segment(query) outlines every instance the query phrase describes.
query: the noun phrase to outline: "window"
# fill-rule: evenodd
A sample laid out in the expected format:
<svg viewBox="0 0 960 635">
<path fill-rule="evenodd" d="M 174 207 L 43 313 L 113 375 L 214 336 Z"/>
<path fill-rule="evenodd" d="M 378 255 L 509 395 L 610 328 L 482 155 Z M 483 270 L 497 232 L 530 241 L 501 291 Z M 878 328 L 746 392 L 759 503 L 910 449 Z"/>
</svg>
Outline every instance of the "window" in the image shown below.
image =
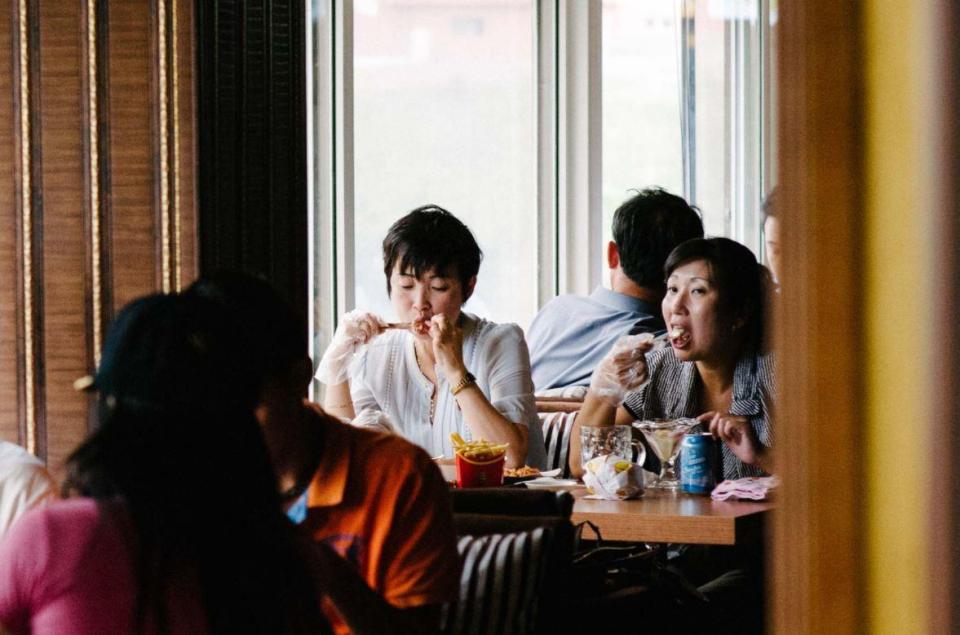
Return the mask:
<svg viewBox="0 0 960 635">
<path fill-rule="evenodd" d="M 536 251 L 527 246 L 536 244 L 534 125 L 534 2 L 357 2 L 354 23 L 354 162 L 355 184 L 354 231 L 355 305 L 389 316 L 392 311 L 386 292 L 380 245 L 390 225 L 406 212 L 426 203 L 435 203 L 450 210 L 472 230 L 485 255 L 476 290 L 465 309 L 497 321 L 517 321 L 536 312 Z"/>
<path fill-rule="evenodd" d="M 311 227 L 311 331 L 319 357 L 339 315 L 355 306 L 390 316 L 379 246 L 391 223 L 416 206 L 430 202 L 446 207 L 471 227 L 485 253 L 476 293 L 465 308 L 490 319 L 527 325 L 540 304 L 559 292 L 588 292 L 605 277 L 602 257 L 614 209 L 635 189 L 657 184 L 686 196 L 702 209 L 708 234 L 737 238 L 759 253 L 761 224 L 759 205 L 773 181 L 773 70 L 776 0 L 455 0 L 313 0 L 307 3 Z"/>
<path fill-rule="evenodd" d="M 631 0 L 604 0 L 602 20 L 602 79 L 603 163 L 602 167 L 604 244 L 612 239 L 610 228 L 614 212 L 621 203 L 632 195 L 631 190 L 657 185 L 677 194 L 684 195 L 684 174 L 681 123 L 681 61 L 678 32 L 678 15 L 673 2 L 638 2 Z M 605 268 L 605 252 L 601 250 L 602 264 Z"/>
</svg>

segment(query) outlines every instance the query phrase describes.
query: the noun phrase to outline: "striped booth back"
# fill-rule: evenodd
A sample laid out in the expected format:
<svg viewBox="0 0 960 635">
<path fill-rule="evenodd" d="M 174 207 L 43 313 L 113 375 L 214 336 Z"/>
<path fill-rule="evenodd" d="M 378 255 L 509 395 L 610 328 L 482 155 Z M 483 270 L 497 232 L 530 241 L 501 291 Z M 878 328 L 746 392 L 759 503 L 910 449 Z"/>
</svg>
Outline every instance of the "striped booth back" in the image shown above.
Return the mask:
<svg viewBox="0 0 960 635">
<path fill-rule="evenodd" d="M 540 599 L 552 551 L 553 529 L 549 527 L 538 527 L 522 531 L 459 537 L 458 547 L 462 568 L 459 601 L 444 607 L 443 624 L 445 633 L 471 635 L 529 634 L 537 632 Z"/>
<path fill-rule="evenodd" d="M 569 460 L 570 436 L 573 425 L 578 412 L 556 412 L 538 412 L 541 422 L 547 458 L 546 470 L 561 469 L 561 478 L 569 478 Z"/>
</svg>

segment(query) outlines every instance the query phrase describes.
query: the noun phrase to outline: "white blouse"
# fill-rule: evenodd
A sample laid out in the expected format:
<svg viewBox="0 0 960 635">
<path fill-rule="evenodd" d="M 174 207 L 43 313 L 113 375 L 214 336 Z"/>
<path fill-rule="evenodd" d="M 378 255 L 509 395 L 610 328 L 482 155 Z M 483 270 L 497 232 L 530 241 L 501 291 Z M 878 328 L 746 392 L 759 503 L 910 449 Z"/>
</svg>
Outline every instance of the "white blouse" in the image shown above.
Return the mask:
<svg viewBox="0 0 960 635">
<path fill-rule="evenodd" d="M 422 447 L 432 456 L 454 456 L 449 434 L 456 432 L 469 441 L 472 437 L 448 383 L 438 365 L 435 369 L 438 381 L 435 409 L 431 423 L 431 397 L 434 387 L 419 369 L 415 355 L 413 334 L 403 330 L 389 330 L 372 340 L 350 367 L 350 386 L 354 409 L 359 418 L 365 409 L 385 413 L 399 433 L 412 442 Z M 508 420 L 528 428 L 527 464 L 542 468 L 545 464 L 545 448 L 534 399 L 528 349 L 521 329 L 515 324 L 497 324 L 462 312 L 461 327 L 464 331 L 463 356 L 465 366 L 476 378 L 477 385 L 496 410 Z"/>
</svg>

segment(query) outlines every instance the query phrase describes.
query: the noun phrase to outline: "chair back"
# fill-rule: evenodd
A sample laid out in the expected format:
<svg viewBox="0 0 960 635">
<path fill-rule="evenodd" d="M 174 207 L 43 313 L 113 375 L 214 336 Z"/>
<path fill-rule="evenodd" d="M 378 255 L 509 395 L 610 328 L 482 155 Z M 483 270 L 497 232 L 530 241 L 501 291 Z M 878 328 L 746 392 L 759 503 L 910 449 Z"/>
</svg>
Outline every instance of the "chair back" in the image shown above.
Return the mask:
<svg viewBox="0 0 960 635">
<path fill-rule="evenodd" d="M 527 489 L 522 487 L 493 487 L 487 488 L 450 489 L 451 504 L 454 515 L 471 514 L 492 515 L 502 517 L 535 517 L 542 518 L 557 517 L 569 520 L 573 506 L 573 496 L 568 492 L 557 492 L 546 490 Z M 511 528 L 508 522 L 504 529 Z"/>
<path fill-rule="evenodd" d="M 461 537 L 458 542 L 462 570 L 459 601 L 450 610 L 444 632 L 474 635 L 508 633 L 535 633 L 539 596 L 544 575 L 550 531 L 542 526 L 529 531 Z"/>
<path fill-rule="evenodd" d="M 538 413 L 541 420 L 544 441 L 546 448 L 547 464 L 545 470 L 561 469 L 561 477 L 566 479 L 570 477 L 569 459 L 570 437 L 577 412 L 544 412 Z"/>
<path fill-rule="evenodd" d="M 570 520 L 574 499 L 569 493 L 506 487 L 450 490 L 462 569 L 459 600 L 444 607 L 442 624 L 445 633 L 489 634 L 514 633 L 521 634 L 562 632 L 571 605 L 568 595 L 572 586 L 569 578 L 575 534 Z"/>
<path fill-rule="evenodd" d="M 456 514 L 458 522 L 468 516 L 474 517 L 473 534 L 463 535 L 457 540 L 461 566 L 461 580 L 458 601 L 444 606 L 442 617 L 442 632 L 453 634 L 482 635 L 555 633 L 566 620 L 570 604 L 568 599 L 570 563 L 572 559 L 573 533 L 569 520 L 560 518 L 542 518 L 472 514 Z"/>
</svg>

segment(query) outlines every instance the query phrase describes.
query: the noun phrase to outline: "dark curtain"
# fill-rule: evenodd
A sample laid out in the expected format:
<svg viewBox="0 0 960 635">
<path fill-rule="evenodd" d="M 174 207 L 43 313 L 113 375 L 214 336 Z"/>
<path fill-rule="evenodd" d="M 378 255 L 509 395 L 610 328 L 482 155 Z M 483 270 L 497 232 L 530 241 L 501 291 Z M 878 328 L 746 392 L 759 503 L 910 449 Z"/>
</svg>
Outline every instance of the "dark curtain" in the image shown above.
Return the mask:
<svg viewBox="0 0 960 635">
<path fill-rule="evenodd" d="M 201 0 L 197 5 L 198 179 L 200 274 L 225 268 L 264 274 L 298 311 L 305 324 L 307 313 L 307 198 L 304 11 L 303 0 L 286 1 L 246 0 Z"/>
</svg>

